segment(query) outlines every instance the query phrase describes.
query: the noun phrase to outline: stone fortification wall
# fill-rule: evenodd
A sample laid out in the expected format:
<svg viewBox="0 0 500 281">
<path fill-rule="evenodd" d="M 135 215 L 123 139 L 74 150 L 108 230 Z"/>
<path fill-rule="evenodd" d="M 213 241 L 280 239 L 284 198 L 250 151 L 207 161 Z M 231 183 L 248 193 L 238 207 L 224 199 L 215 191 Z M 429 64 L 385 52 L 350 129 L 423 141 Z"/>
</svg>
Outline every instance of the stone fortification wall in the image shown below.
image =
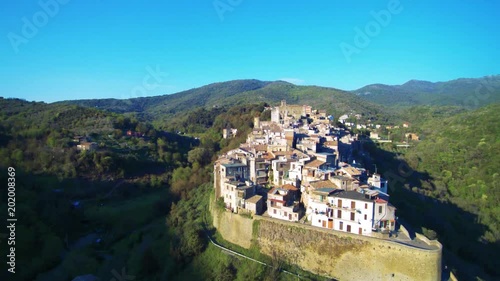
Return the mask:
<svg viewBox="0 0 500 281">
<path fill-rule="evenodd" d="M 252 237 L 256 239 L 253 245 L 259 247 L 262 253 L 280 258 L 289 263 L 296 264 L 305 270 L 318 274 L 342 280 L 441 280 L 441 270 L 442 248 L 438 241 L 429 241 L 425 237 L 421 237 L 432 249 L 423 249 L 387 240 L 324 229 L 301 224 L 288 222 L 257 216 L 252 219 L 227 212 L 213 213 L 214 225 L 223 237 L 230 242 L 249 249 L 252 245 Z"/>
</svg>

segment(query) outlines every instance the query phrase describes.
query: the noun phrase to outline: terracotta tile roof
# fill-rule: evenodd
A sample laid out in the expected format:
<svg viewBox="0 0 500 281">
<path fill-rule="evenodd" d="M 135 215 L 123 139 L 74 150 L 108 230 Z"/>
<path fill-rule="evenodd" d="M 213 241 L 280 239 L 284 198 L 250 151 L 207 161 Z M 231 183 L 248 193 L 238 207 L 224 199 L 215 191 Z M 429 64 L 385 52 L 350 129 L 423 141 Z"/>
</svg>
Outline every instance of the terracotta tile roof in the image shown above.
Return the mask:
<svg viewBox="0 0 500 281">
<path fill-rule="evenodd" d="M 265 153 L 263 156 L 264 159 L 268 160 L 272 160 L 276 158 L 276 157 L 273 153 L 269 152 L 270 153 Z"/>
<path fill-rule="evenodd" d="M 324 146 L 338 146 L 338 142 L 336 141 L 326 141 L 325 143 L 324 141 Z"/>
<path fill-rule="evenodd" d="M 357 176 L 361 175 L 361 172 L 357 169 L 353 167 L 347 166 L 349 167 L 343 167 L 342 169 L 347 173 L 352 176 Z"/>
<path fill-rule="evenodd" d="M 250 198 L 245 201 L 249 203 L 253 203 L 255 204 L 260 200 L 262 199 L 262 196 L 258 195 L 255 195 Z"/>
<path fill-rule="evenodd" d="M 286 184 L 284 185 L 280 188 L 294 191 L 296 191 L 298 190 L 298 188 L 290 184 Z"/>
<path fill-rule="evenodd" d="M 313 191 L 311 191 L 315 194 L 324 195 L 328 195 L 337 190 L 335 189 L 337 188 L 331 188 L 323 187 L 325 188 L 320 188 Z"/>
<path fill-rule="evenodd" d="M 256 151 L 267 151 L 268 146 L 266 145 L 256 145 L 255 148 Z"/>
<path fill-rule="evenodd" d="M 314 160 L 306 164 L 305 167 L 308 167 L 317 168 L 322 165 L 326 163 L 326 162 L 319 160 L 315 159 L 317 160 Z"/>
<path fill-rule="evenodd" d="M 308 183 L 311 184 L 309 185 L 317 189 L 322 188 L 337 188 L 336 184 L 328 180 L 322 180 L 320 181 L 316 181 Z"/>
<path fill-rule="evenodd" d="M 273 151 L 273 153 L 276 157 L 281 156 L 289 156 L 293 155 L 293 152 L 291 151 Z"/>
</svg>

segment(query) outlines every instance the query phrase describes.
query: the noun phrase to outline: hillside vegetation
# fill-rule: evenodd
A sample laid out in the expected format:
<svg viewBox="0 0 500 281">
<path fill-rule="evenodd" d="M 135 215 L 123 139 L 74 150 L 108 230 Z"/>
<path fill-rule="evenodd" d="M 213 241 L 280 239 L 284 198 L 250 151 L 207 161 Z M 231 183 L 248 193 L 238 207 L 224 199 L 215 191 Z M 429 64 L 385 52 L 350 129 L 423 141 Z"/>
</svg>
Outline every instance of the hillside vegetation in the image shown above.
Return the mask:
<svg viewBox="0 0 500 281">
<path fill-rule="evenodd" d="M 265 268 L 246 260 L 239 260 L 225 254 L 208 244 L 204 225 L 211 225 L 207 213 L 209 198 L 212 191 L 211 179 L 212 159 L 222 149 L 237 146 L 251 129 L 253 117 L 261 114 L 265 105 L 243 105 L 206 115 L 194 115 L 192 121 L 200 126 L 186 130 L 190 132 L 201 131 L 197 139 L 156 129 L 150 124 L 125 115 L 72 105 L 29 102 L 15 99 L 0 99 L 0 170 L 7 171 L 7 167 L 15 167 L 16 191 L 16 257 L 17 267 L 16 280 L 71 280 L 80 275 L 92 274 L 103 280 L 111 280 L 123 272 L 137 280 L 240 280 L 261 280 L 270 275 L 282 280 L 290 280 L 274 268 Z M 98 143 L 95 151 L 77 151 L 74 137 L 78 134 Z M 241 132 L 235 139 L 223 140 L 219 130 L 226 126 L 236 127 Z M 1 266 L 0 280 L 9 280 L 4 262 Z M 1 196 L 0 208 L 7 210 L 7 196 Z M 173 126 L 183 126 L 188 120 L 175 121 Z M 7 173 L 0 173 L 0 181 L 7 182 Z"/>
<path fill-rule="evenodd" d="M 454 264 L 460 276 L 468 280 L 485 272 L 494 276 L 499 276 L 500 210 L 500 127 L 495 125 L 500 123 L 500 104 L 493 104 L 474 111 L 465 111 L 455 108 L 429 107 L 418 107 L 410 109 L 407 114 L 414 116 L 413 130 L 417 131 L 422 138 L 420 142 L 413 142 L 410 148 L 397 148 L 391 144 L 380 145 L 379 149 L 371 149 L 372 157 L 377 164 L 393 182 L 392 195 L 400 217 L 408 221 L 432 238 L 437 237 L 454 256 L 444 253 L 449 262 Z M 468 263 L 457 262 L 456 257 Z M 477 269 L 469 264 L 481 265 Z"/>
<path fill-rule="evenodd" d="M 166 215 L 171 202 L 176 201 L 179 195 L 169 193 L 170 183 L 179 170 L 188 165 L 188 151 L 197 144 L 197 140 L 155 130 L 149 124 L 112 113 L 70 105 L 36 103 L 13 99 L 0 99 L 0 168 L 7 172 L 7 167 L 14 167 L 16 188 L 16 216 L 19 220 L 16 224 L 16 256 L 18 264 L 26 265 L 15 275 L 20 280 L 70 280 L 80 274 L 96 273 L 120 261 L 121 257 L 115 254 L 115 248 L 141 227 L 156 229 L 160 238 L 167 235 L 167 230 L 160 231 L 162 224 L 157 221 Z M 76 134 L 98 144 L 95 151 L 77 151 Z M 126 136 L 128 129 L 139 133 L 145 137 Z M 2 195 L 1 208 L 7 209 L 6 197 Z M 5 172 L 0 175 L 2 182 L 7 182 Z M 193 184 L 200 184 L 205 178 L 201 177 Z M 2 274 L 6 273 L 5 264 L 1 264 Z M 104 276 L 111 274 L 111 268 L 105 271 Z M 144 255 L 139 251 L 136 256 L 140 258 Z M 152 259 L 150 254 L 144 258 Z M 142 248 L 148 250 L 150 245 Z"/>
<path fill-rule="evenodd" d="M 269 121 L 270 113 L 264 109 L 285 99 L 289 104 L 308 104 L 335 116 L 347 113 L 360 113 L 364 117 L 356 122 L 375 120 L 381 124 L 408 121 L 412 126 L 394 132 L 392 138 L 403 139 L 405 132 L 417 133 L 421 140 L 408 149 L 399 148 L 391 144 L 367 144 L 372 160 L 393 185 L 390 192 L 399 216 L 430 237 L 439 239 L 445 247 L 445 258 L 464 280 L 500 276 L 498 260 L 500 224 L 499 163 L 499 103 L 474 110 L 460 102 L 468 93 L 480 101 L 478 105 L 494 103 L 498 98 L 494 76 L 480 96 L 476 96 L 477 80 L 461 79 L 449 85 L 417 81 L 405 84 L 404 88 L 411 88 L 416 103 L 441 103 L 417 92 L 441 97 L 442 103 L 455 106 L 428 106 L 406 107 L 408 97 L 399 90 L 389 96 L 392 88 L 382 90 L 380 103 L 389 104 L 390 96 L 403 110 L 398 111 L 362 100 L 372 95 L 356 95 L 340 90 L 311 86 L 297 86 L 284 82 L 264 82 L 256 80 L 240 80 L 213 84 L 172 95 L 124 100 L 101 100 L 71 101 L 49 104 L 0 98 L 0 167 L 4 170 L 11 165 L 16 168 L 18 216 L 24 218 L 18 222 L 18 257 L 20 261 L 33 260 L 18 276 L 23 280 L 70 280 L 78 275 L 93 273 L 105 280 L 113 278 L 112 271 L 127 267 L 127 272 L 142 280 L 186 279 L 203 280 L 203 276 L 190 273 L 199 270 L 214 280 L 247 280 L 251 270 L 257 272 L 255 280 L 275 275 L 215 251 L 207 242 L 203 226 L 211 186 L 212 161 L 222 152 L 238 146 L 252 129 L 254 116 Z M 76 136 L 83 136 L 98 145 L 96 151 L 78 151 Z M 239 129 L 236 138 L 222 139 L 221 130 L 229 127 Z M 6 199 L 2 196 L 0 207 L 6 209 Z M 205 266 L 214 266 L 214 271 L 206 272 Z M 5 174 L 0 174 L 0 180 L 6 182 Z M 411 171 L 401 173 L 401 167 Z M 400 175 L 396 180 L 389 175 Z"/>
</svg>

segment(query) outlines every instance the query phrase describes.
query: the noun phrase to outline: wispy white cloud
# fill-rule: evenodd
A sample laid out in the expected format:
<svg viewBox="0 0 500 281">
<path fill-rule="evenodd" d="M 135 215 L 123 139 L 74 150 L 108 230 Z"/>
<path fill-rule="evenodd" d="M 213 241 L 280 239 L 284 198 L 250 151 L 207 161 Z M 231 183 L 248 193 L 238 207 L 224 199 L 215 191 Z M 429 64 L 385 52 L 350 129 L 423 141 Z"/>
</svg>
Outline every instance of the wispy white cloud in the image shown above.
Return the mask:
<svg viewBox="0 0 500 281">
<path fill-rule="evenodd" d="M 304 83 L 305 81 L 301 79 L 297 78 L 279 78 L 281 79 L 277 79 L 279 80 L 288 82 L 293 84 L 300 85 Z"/>
</svg>

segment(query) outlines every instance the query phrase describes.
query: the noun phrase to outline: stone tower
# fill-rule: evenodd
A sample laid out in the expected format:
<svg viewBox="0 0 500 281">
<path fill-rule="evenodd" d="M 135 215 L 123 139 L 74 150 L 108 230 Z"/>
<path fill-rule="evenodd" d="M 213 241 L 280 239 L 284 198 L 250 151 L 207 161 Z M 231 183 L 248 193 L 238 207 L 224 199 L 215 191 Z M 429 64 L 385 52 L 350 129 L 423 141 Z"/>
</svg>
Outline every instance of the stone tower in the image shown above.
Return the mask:
<svg viewBox="0 0 500 281">
<path fill-rule="evenodd" d="M 254 128 L 260 128 L 260 117 L 254 117 Z"/>
</svg>

